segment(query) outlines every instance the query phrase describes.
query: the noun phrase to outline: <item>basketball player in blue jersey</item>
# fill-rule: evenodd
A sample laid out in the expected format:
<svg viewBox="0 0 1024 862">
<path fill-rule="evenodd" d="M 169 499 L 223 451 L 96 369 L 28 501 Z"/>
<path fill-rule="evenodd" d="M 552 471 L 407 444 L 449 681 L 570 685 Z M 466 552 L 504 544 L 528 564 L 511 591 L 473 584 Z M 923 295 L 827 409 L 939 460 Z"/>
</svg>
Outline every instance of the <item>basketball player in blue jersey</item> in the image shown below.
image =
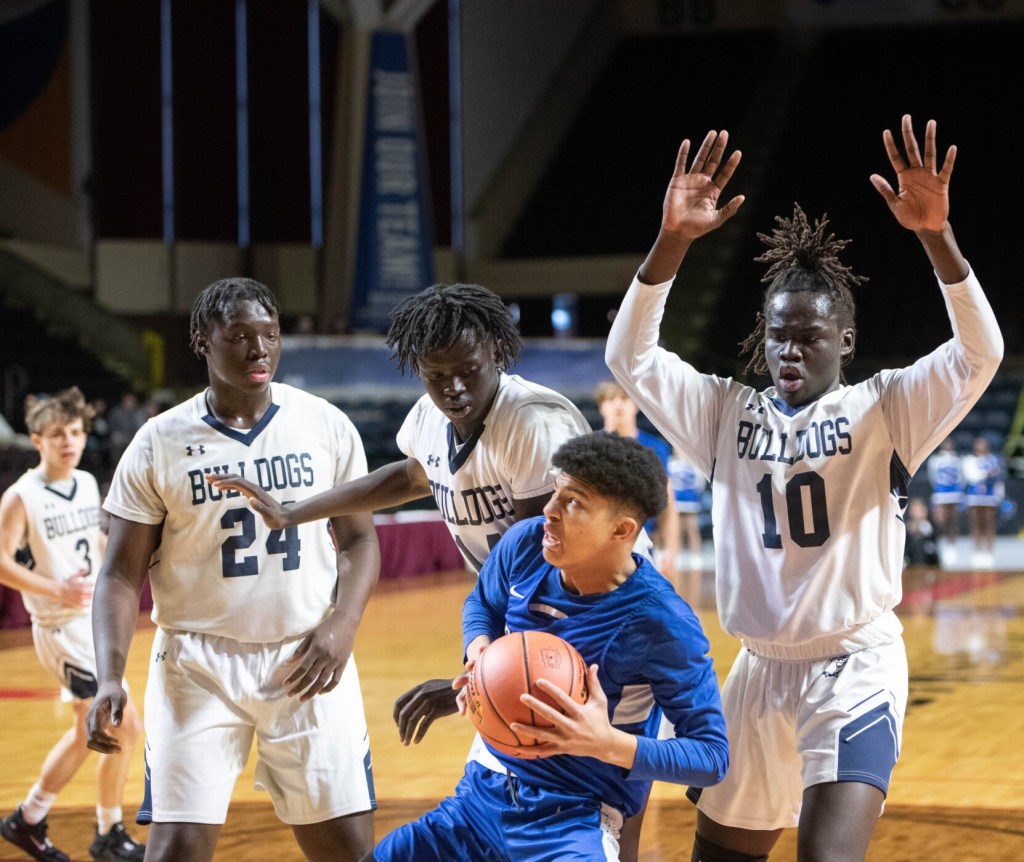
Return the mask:
<svg viewBox="0 0 1024 862">
<path fill-rule="evenodd" d="M 709 786 L 722 778 L 728 766 L 728 751 L 717 683 L 705 636 L 695 614 L 646 558 L 633 551 L 643 523 L 666 505 L 666 475 L 654 452 L 632 439 L 599 431 L 569 440 L 554 454 L 555 488 L 542 515 L 513 525 L 488 558 L 463 609 L 463 637 L 468 670 L 490 643 L 510 631 L 541 630 L 560 636 L 576 647 L 588 665 L 589 701 L 581 706 L 542 679 L 538 684 L 561 704 L 565 715 L 525 694 L 523 701 L 553 723 L 551 728 L 511 726 L 542 741 L 516 758 L 489 747 L 468 763 L 454 795 L 420 818 L 388 834 L 366 860 L 405 862 L 573 860 L 618 860 L 617 830 L 623 818 L 641 810 L 653 779 Z M 662 710 L 675 732 L 672 738 L 657 739 Z"/>
<path fill-rule="evenodd" d="M 659 326 L 672 281 L 691 244 L 735 214 L 744 198 L 736 196 L 719 209 L 719 198 L 741 159 L 738 151 L 725 158 L 728 133 L 710 131 L 690 163 L 690 141 L 683 141 L 664 202 L 660 233 L 613 323 L 605 355 L 610 369 L 664 435 L 712 480 L 718 608 L 723 627 L 743 644 L 722 691 L 732 758 L 726 781 L 700 794 L 694 860 L 740 862 L 766 859 L 784 827 L 798 826 L 798 859 L 863 860 L 883 803 L 898 750 L 909 680 L 900 624 L 893 610 L 900 600 L 906 494 L 909 479 L 976 402 L 993 376 L 1002 357 L 1002 336 L 976 277 L 958 248 L 948 218 L 948 187 L 956 153 L 952 146 L 939 164 L 934 120 L 927 123 L 922 154 L 909 116 L 902 117 L 903 152 L 888 129 L 882 138 L 899 185 L 895 191 L 879 174 L 870 178 L 901 226 L 915 233 L 932 265 L 952 324 L 953 338 L 907 368 L 883 371 L 858 385 L 846 385 L 841 369 L 854 356 L 855 334 L 853 288 L 859 280 L 835 256 L 847 243 L 825 233 L 824 219 L 811 224 L 799 208 L 766 237 L 767 288 L 756 328 L 743 346 L 753 354 L 749 370 L 770 374 L 773 386 L 763 391 L 698 371 L 658 345 Z"/>
<path fill-rule="evenodd" d="M 153 418 L 136 435 L 118 465 L 105 506 L 111 517 L 108 550 L 96 587 L 94 626 L 100 687 L 88 719 L 91 747 L 106 752 L 118 750 L 111 729 L 121 722 L 125 701 L 121 680 L 137 618 L 139 591 L 149 573 L 156 626 L 145 701 L 147 798 L 139 818 L 151 819 L 146 856 L 152 862 L 211 860 L 237 778 L 257 737 L 256 784 L 268 790 L 279 818 L 290 825 L 305 858 L 319 862 L 360 859 L 372 845 L 374 797 L 367 729 L 352 648 L 361 616 L 379 574 L 379 546 L 370 514 L 354 514 L 323 521 L 277 530 L 267 529 L 237 493 L 221 492 L 204 481 L 207 473 L 229 471 L 251 477 L 284 501 L 298 500 L 366 474 L 366 461 L 359 435 L 346 416 L 326 401 L 272 380 L 280 358 L 279 306 L 266 286 L 246 278 L 229 278 L 206 287 L 194 304 L 191 321 L 192 347 L 207 363 L 209 388 Z"/>
<path fill-rule="evenodd" d="M 79 389 L 74 387 L 33 402 L 26 412 L 26 424 L 41 461 L 7 489 L 0 500 L 0 583 L 20 591 L 32 620 L 33 642 L 42 664 L 61 685 L 63 699 L 73 705 L 73 724 L 46 756 L 39 777 L 17 809 L 0 822 L 0 835 L 42 862 L 67 862 L 68 858 L 48 837 L 48 813 L 59 793 L 91 754 L 86 744 L 86 713 L 98 689 L 90 613 L 97 567 L 103 555 L 104 536 L 100 527 L 100 495 L 95 477 L 78 468 L 87 441 L 88 421 L 94 413 Z M 123 750 L 99 757 L 96 770 L 97 832 L 88 852 L 97 862 L 142 861 L 146 846 L 135 841 L 123 827 L 122 796 L 133 750 L 143 729 L 134 701 L 126 697 L 122 722 L 116 733 Z"/>
</svg>

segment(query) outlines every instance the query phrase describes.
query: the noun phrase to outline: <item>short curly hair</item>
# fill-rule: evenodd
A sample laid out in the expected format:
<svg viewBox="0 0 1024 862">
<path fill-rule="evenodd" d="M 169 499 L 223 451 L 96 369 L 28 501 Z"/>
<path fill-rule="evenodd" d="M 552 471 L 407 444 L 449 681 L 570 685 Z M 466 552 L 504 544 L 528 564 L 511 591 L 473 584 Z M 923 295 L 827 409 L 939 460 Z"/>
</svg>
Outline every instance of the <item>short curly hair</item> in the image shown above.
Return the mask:
<svg viewBox="0 0 1024 862">
<path fill-rule="evenodd" d="M 258 302 L 269 313 L 275 317 L 280 317 L 280 306 L 274 294 L 264 284 L 249 278 L 233 277 L 219 280 L 206 287 L 193 304 L 190 323 L 190 345 L 194 353 L 201 358 L 200 339 L 209 335 L 217 321 L 223 321 L 230 310 L 239 303 L 249 301 Z"/>
<path fill-rule="evenodd" d="M 611 432 L 600 431 L 572 438 L 561 445 L 551 458 L 554 467 L 592 486 L 602 495 L 616 501 L 637 517 L 640 524 L 659 515 L 667 504 L 667 476 L 661 461 L 653 450 L 634 439 Z"/>
</svg>

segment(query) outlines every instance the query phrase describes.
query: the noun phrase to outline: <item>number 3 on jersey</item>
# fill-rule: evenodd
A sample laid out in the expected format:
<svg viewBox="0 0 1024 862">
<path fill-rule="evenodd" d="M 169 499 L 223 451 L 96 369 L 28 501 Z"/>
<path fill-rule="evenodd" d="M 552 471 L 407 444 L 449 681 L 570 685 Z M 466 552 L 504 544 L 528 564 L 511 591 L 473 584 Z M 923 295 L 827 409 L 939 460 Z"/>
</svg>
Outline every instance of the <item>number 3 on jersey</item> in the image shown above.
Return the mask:
<svg viewBox="0 0 1024 862">
<path fill-rule="evenodd" d="M 795 475 L 786 483 L 785 494 L 790 536 L 794 543 L 803 548 L 822 546 L 830 535 L 824 479 L 813 470 Z M 782 549 L 782 537 L 778 531 L 771 474 L 766 473 L 755 487 L 760 495 L 764 524 L 762 539 L 765 547 L 771 549 Z M 805 499 L 809 502 L 810 530 L 807 525 L 808 520 Z"/>
<path fill-rule="evenodd" d="M 257 528 L 255 515 L 249 508 L 235 508 L 227 511 L 222 515 L 220 523 L 223 529 L 232 530 L 241 525 L 241 532 L 227 537 L 221 545 L 222 571 L 224 577 L 254 576 L 259 574 L 259 557 L 254 555 L 239 558 L 236 552 L 248 549 L 255 543 Z M 298 570 L 300 562 L 300 542 L 297 526 L 291 526 L 283 530 L 279 529 L 271 531 L 265 542 L 265 547 L 269 555 L 283 555 L 281 564 L 284 571 Z"/>
</svg>

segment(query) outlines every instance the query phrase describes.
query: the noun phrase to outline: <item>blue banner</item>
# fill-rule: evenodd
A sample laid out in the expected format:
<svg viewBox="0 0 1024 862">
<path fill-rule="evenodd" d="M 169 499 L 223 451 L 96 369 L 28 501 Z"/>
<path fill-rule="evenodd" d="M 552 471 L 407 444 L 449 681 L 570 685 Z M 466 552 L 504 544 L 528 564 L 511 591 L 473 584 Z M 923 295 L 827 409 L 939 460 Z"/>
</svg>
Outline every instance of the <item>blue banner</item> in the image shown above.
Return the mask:
<svg viewBox="0 0 1024 862">
<path fill-rule="evenodd" d="M 379 31 L 372 38 L 360 199 L 360 217 L 351 327 L 354 331 L 385 332 L 389 326 L 391 309 L 404 298 L 419 292 L 434 282 L 433 239 L 427 200 L 423 149 L 420 138 L 420 115 L 415 82 L 410 69 L 406 37 L 403 33 Z"/>
</svg>

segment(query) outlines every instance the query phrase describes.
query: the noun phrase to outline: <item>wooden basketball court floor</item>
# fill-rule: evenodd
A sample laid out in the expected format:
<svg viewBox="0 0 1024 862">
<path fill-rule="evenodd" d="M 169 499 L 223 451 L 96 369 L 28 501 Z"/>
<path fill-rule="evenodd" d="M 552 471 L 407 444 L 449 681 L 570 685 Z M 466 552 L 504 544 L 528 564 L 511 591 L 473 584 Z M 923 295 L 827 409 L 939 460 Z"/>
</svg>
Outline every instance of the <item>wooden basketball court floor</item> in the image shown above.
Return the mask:
<svg viewBox="0 0 1024 862">
<path fill-rule="evenodd" d="M 1024 571 L 973 572 L 912 569 L 905 573 L 905 599 L 900 609 L 910 661 L 911 677 L 902 756 L 895 771 L 891 792 L 868 857 L 872 862 L 1024 860 Z M 425 678 L 453 676 L 460 668 L 460 605 L 472 582 L 470 576 L 458 572 L 382 583 L 367 610 L 355 652 L 370 726 L 376 787 L 380 804 L 376 819 L 378 836 L 427 810 L 455 786 L 473 734 L 467 720 L 455 716 L 438 722 L 419 746 L 402 747 L 391 719 L 393 698 Z M 0 808 L 5 813 L 18 803 L 34 781 L 45 754 L 70 722 L 70 709 L 61 703 L 56 686 L 39 666 L 27 631 L 19 630 L 0 637 Z M 252 788 L 252 760 L 239 781 L 215 858 L 220 862 L 279 862 L 302 859 L 288 828 L 276 820 L 266 795 Z M 641 862 L 689 862 L 695 813 L 679 787 L 658 783 L 653 792 L 642 835 Z M 50 818 L 50 838 L 75 859 L 86 859 L 93 828 L 94 778 L 90 760 L 60 796 Z M 714 608 L 712 572 L 681 574 L 676 588 L 700 613 L 720 678 L 727 672 L 738 644 L 720 630 Z M 141 702 L 153 627 L 143 620 L 133 642 L 128 671 L 130 685 Z M 141 751 L 137 751 L 126 792 L 126 819 L 131 819 L 142 796 L 143 772 Z M 796 859 L 795 836 L 789 829 L 772 854 L 773 862 Z M 16 849 L 0 841 L 0 862 L 23 858 Z M 133 833 L 143 841 L 147 830 L 132 826 Z"/>
</svg>

